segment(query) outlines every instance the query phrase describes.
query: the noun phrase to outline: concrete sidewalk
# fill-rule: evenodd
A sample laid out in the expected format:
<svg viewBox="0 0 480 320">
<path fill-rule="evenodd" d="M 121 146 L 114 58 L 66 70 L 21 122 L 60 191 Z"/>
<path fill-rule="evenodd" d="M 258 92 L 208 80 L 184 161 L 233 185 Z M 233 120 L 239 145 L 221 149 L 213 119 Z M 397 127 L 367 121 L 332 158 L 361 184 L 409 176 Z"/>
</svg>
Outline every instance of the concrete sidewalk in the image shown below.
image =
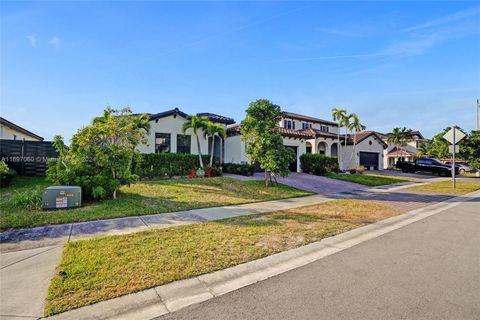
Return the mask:
<svg viewBox="0 0 480 320">
<path fill-rule="evenodd" d="M 329 200 L 330 198 L 320 195 L 309 196 L 268 201 L 220 207 L 215 207 L 176 212 L 101 220 L 54 225 L 0 232 L 0 249 L 2 253 L 49 246 L 62 245 L 67 242 L 97 236 L 132 233 L 149 229 L 168 227 L 184 224 L 217 220 L 245 215 L 270 212 L 315 204 Z"/>
<path fill-rule="evenodd" d="M 443 203 L 438 203 L 362 227 L 295 249 L 283 252 L 226 269 L 156 287 L 143 291 L 98 303 L 53 316 L 52 319 L 73 319 L 77 320 L 104 319 L 149 319 L 153 317 L 169 314 L 176 318 L 177 314 L 173 312 L 194 304 L 215 298 L 212 302 L 213 305 L 219 296 L 224 300 L 233 294 L 238 295 L 241 290 L 251 291 L 249 285 L 259 286 L 263 280 L 274 281 L 272 277 L 299 268 L 389 233 L 445 211 L 457 212 L 459 206 L 467 206 L 471 212 L 477 207 L 480 200 L 480 190 L 470 194 L 450 199 Z M 224 308 L 216 302 L 216 308 L 211 313 L 205 305 L 199 305 L 189 311 L 178 313 L 178 317 L 184 319 L 204 319 L 208 318 L 223 319 L 229 318 L 242 319 L 248 318 L 261 319 L 270 314 L 255 313 L 268 306 L 254 298 L 255 294 L 248 293 L 250 299 L 240 298 L 234 298 L 227 301 L 228 307 Z M 293 320 L 301 309 L 295 307 L 291 312 Z M 288 291 L 290 286 L 279 284 L 278 290 Z M 251 307 L 244 308 L 243 304 L 237 302 L 249 300 Z M 271 310 L 272 319 L 278 319 L 281 315 Z M 355 302 L 342 299 L 338 303 L 348 305 Z M 310 300 L 306 295 L 300 299 L 304 303 Z M 233 313 L 229 311 L 236 308 L 245 310 Z M 264 294 L 275 295 L 276 289 Z M 313 315 L 311 314 L 304 319 L 311 319 Z M 388 249 L 382 249 L 381 252 L 388 252 Z M 402 266 L 405 271 L 411 268 Z M 470 225 L 470 230 L 476 229 Z M 281 307 L 274 305 L 273 309 Z M 313 286 L 318 290 L 319 286 Z M 280 304 L 289 303 L 285 301 Z"/>
</svg>

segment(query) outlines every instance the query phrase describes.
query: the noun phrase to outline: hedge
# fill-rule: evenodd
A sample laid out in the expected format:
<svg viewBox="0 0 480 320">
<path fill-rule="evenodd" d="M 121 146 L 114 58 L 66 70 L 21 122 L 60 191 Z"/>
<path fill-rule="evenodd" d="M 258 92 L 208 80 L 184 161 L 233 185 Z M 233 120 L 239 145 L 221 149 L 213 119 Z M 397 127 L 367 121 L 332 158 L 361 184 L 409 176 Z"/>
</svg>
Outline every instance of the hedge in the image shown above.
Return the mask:
<svg viewBox="0 0 480 320">
<path fill-rule="evenodd" d="M 247 176 L 251 176 L 254 174 L 255 170 L 255 166 L 250 164 L 227 163 L 223 165 L 223 171 L 227 173 L 237 174 Z"/>
<path fill-rule="evenodd" d="M 134 164 L 134 172 L 141 177 L 153 178 L 156 177 L 161 177 L 184 176 L 189 174 L 192 169 L 196 169 L 200 167 L 198 155 L 190 154 L 164 153 L 152 153 L 150 154 L 142 154 L 139 156 Z M 202 158 L 205 166 L 208 165 L 210 158 L 208 155 L 203 155 Z M 214 166 L 218 164 L 215 158 L 214 162 Z"/>
<path fill-rule="evenodd" d="M 307 153 L 300 156 L 301 170 L 306 173 L 322 176 L 330 172 L 339 172 L 338 160 L 336 157 L 332 157 L 319 154 L 313 154 Z"/>
</svg>

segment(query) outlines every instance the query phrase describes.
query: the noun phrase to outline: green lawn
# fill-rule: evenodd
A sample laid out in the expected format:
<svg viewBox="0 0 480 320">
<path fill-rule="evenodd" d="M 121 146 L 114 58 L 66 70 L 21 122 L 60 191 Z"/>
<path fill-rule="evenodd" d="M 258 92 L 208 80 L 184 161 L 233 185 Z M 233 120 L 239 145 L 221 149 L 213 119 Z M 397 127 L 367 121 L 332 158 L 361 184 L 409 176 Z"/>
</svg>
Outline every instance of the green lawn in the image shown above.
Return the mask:
<svg viewBox="0 0 480 320">
<path fill-rule="evenodd" d="M 332 173 L 327 175 L 327 177 L 339 180 L 356 183 L 369 186 L 377 186 L 403 182 L 413 181 L 414 179 L 402 177 L 395 177 L 383 175 L 375 174 L 338 174 Z"/>
<path fill-rule="evenodd" d="M 420 191 L 427 192 L 449 194 L 463 194 L 475 191 L 480 189 L 480 182 L 468 181 L 456 181 L 456 187 L 454 190 L 451 180 L 445 180 L 447 181 L 435 182 L 424 185 L 416 186 L 408 188 L 406 189 L 409 190 Z"/>
<path fill-rule="evenodd" d="M 359 200 L 341 199 L 316 205 L 265 214 L 261 214 L 183 226 L 152 230 L 132 234 L 97 238 L 66 243 L 61 262 L 49 287 L 45 312 L 47 316 L 130 293 L 137 292 L 148 288 L 226 268 L 313 242 L 370 223 L 398 214 L 395 209 L 373 202 Z"/>
<path fill-rule="evenodd" d="M 82 208 L 72 210 L 52 211 L 43 211 L 39 209 L 29 209 L 25 206 L 15 207 L 14 198 L 16 193 L 35 189 L 37 185 L 41 188 L 49 185 L 44 178 L 32 177 L 16 177 L 11 186 L 0 189 L 0 229 L 3 230 L 38 226 L 50 224 L 55 224 L 130 216 L 178 211 L 209 207 L 256 202 L 309 195 L 311 193 L 283 185 L 265 188 L 262 181 L 239 181 L 229 178 L 223 177 L 196 179 L 162 180 L 135 183 L 129 187 L 125 186 L 121 188 L 118 199 L 85 204 Z"/>
</svg>

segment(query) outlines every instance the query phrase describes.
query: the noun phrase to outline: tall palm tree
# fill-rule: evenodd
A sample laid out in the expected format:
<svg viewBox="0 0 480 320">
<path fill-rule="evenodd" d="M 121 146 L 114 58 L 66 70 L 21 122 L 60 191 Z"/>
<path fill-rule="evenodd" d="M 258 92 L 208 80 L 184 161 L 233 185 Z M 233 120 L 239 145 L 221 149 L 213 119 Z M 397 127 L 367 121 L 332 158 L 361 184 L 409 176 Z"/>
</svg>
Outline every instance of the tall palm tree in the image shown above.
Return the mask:
<svg viewBox="0 0 480 320">
<path fill-rule="evenodd" d="M 201 150 L 198 131 L 201 130 L 205 130 L 210 120 L 205 116 L 191 115 L 187 116 L 187 120 L 188 121 L 183 124 L 182 130 L 184 134 L 188 129 L 192 129 L 196 137 L 198 154 L 199 158 L 200 167 L 203 169 L 204 167 Z"/>
<path fill-rule="evenodd" d="M 352 158 L 355 153 L 356 149 L 356 141 L 357 133 L 362 131 L 366 129 L 366 128 L 367 127 L 360 123 L 360 120 L 358 116 L 354 113 L 349 116 L 354 120 L 350 123 L 349 128 L 354 134 L 354 138 L 353 149 L 351 156 Z"/>
<path fill-rule="evenodd" d="M 338 155 L 338 159 L 339 165 L 340 167 L 342 159 L 341 155 L 343 151 L 341 147 L 340 136 L 340 132 L 341 128 L 345 126 L 346 123 L 345 123 L 347 111 L 345 109 L 333 108 L 332 111 L 332 117 L 335 122 L 336 120 L 338 124 L 337 139 L 337 146 L 339 146 Z"/>
<path fill-rule="evenodd" d="M 388 135 L 387 139 L 387 143 L 392 144 L 393 144 L 400 150 L 400 154 L 401 156 L 403 150 L 402 148 L 406 146 L 408 142 L 412 139 L 412 130 L 405 127 L 401 128 L 397 127 L 393 129 L 392 133 Z"/>
<path fill-rule="evenodd" d="M 214 150 L 215 138 L 218 134 L 223 140 L 226 138 L 226 131 L 223 125 L 217 123 L 213 123 L 209 121 L 204 131 L 206 137 L 209 136 L 212 140 L 210 156 L 210 161 L 209 166 L 212 167 L 213 165 Z"/>
</svg>

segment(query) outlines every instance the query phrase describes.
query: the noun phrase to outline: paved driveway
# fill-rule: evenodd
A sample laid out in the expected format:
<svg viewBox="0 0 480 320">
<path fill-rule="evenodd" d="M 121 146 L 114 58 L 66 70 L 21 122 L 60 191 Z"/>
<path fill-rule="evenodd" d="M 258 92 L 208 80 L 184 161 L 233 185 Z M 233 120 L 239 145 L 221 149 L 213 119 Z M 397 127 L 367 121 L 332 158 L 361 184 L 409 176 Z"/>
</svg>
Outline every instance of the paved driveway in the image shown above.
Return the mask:
<svg viewBox="0 0 480 320">
<path fill-rule="evenodd" d="M 324 194 L 346 192 L 357 190 L 364 190 L 368 188 L 367 186 L 328 178 L 326 177 L 311 175 L 303 173 L 291 173 L 287 178 L 277 177 L 277 182 L 300 189 L 320 194 Z M 240 180 L 264 180 L 264 173 L 255 173 L 253 177 L 248 177 L 230 174 L 223 174 L 225 176 Z"/>
</svg>

